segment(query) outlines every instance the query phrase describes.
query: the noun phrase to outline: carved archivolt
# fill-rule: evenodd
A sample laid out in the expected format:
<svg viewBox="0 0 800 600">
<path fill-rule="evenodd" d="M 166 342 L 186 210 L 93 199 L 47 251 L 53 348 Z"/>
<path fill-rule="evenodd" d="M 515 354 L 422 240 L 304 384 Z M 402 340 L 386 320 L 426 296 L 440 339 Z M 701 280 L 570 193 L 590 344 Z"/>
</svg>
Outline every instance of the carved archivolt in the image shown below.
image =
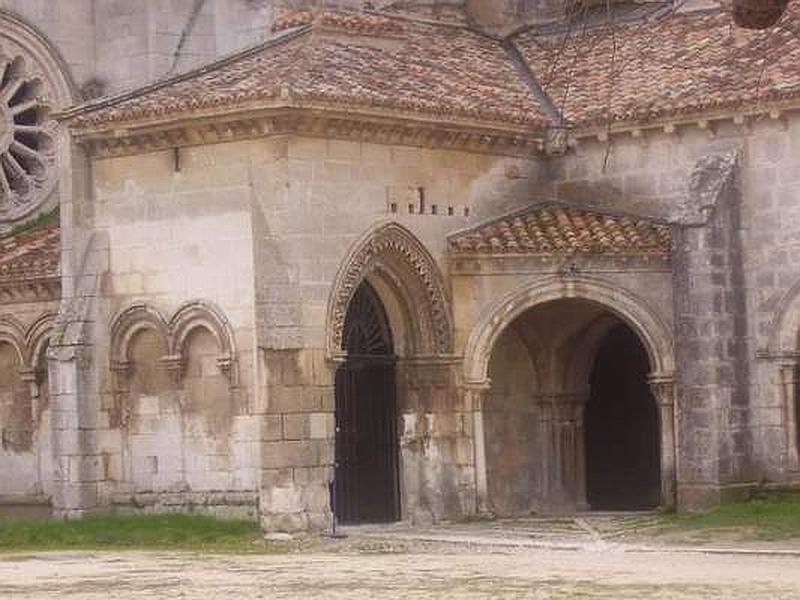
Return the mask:
<svg viewBox="0 0 800 600">
<path fill-rule="evenodd" d="M 192 301 L 181 306 L 168 321 L 157 309 L 141 302 L 130 306 L 119 313 L 112 323 L 111 330 L 111 368 L 118 376 L 117 387 L 119 388 L 130 372 L 130 345 L 137 333 L 149 329 L 165 341 L 166 353 L 161 359 L 162 365 L 171 372 L 176 382 L 181 378 L 187 357 L 187 341 L 191 333 L 199 328 L 203 329 L 211 333 L 217 341 L 220 352 L 217 362 L 220 369 L 229 379 L 232 385 L 236 385 L 235 350 L 233 330 L 221 311 L 212 304 L 201 301 Z"/>
<path fill-rule="evenodd" d="M 429 351 L 436 354 L 447 354 L 452 352 L 452 325 L 442 277 L 434 260 L 425 248 L 408 230 L 396 223 L 390 223 L 379 228 L 355 246 L 337 276 L 329 305 L 328 351 L 332 356 L 342 352 L 342 342 L 345 318 L 350 301 L 356 289 L 365 278 L 378 268 L 389 272 L 402 287 L 410 291 L 409 296 L 423 305 L 409 307 L 409 314 L 418 316 L 421 321 L 420 327 L 427 331 L 430 341 L 426 344 L 418 343 L 418 347 L 430 344 L 431 348 L 419 347 L 415 351 Z"/>
</svg>

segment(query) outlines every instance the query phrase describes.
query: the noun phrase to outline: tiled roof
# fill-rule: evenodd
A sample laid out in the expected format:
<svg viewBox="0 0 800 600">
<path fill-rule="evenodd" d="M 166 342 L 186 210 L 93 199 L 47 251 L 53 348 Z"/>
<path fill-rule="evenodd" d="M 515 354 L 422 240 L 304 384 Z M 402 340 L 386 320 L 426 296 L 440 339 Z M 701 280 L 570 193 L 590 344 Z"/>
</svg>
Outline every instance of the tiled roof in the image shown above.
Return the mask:
<svg viewBox="0 0 800 600">
<path fill-rule="evenodd" d="M 38 228 L 33 231 L 19 234 L 8 238 L 0 239 L 0 283 L 11 283 L 58 278 L 60 271 L 60 230 L 59 223 L 54 223 Z"/>
<path fill-rule="evenodd" d="M 626 24 L 616 23 L 589 30 L 575 30 L 555 35 L 543 35 L 530 31 L 517 37 L 515 41 L 546 92 L 571 124 L 579 126 L 624 121 L 652 121 L 660 117 L 734 108 L 746 104 L 800 97 L 800 31 L 797 27 L 800 3 L 794 1 L 777 27 L 763 31 L 749 31 L 733 26 L 730 13 L 723 11 L 668 15 L 660 20 Z"/>
<path fill-rule="evenodd" d="M 609 214 L 589 209 L 552 203 L 546 203 L 533 206 L 524 210 L 455 234 L 449 238 L 450 253 L 457 255 L 473 254 L 506 255 L 533 254 L 537 255 L 598 254 L 627 255 L 670 255 L 671 233 L 669 224 L 639 217 Z"/>
<path fill-rule="evenodd" d="M 75 128 L 107 128 L 144 119 L 184 119 L 194 111 L 235 110 L 292 104 L 353 111 L 377 109 L 424 116 L 429 119 L 461 118 L 538 129 L 548 125 L 544 109 L 501 41 L 460 26 L 391 15 L 348 11 L 293 11 L 279 16 L 274 25 L 275 37 L 261 45 L 187 74 L 111 98 L 99 99 L 65 114 Z M 800 16 L 800 1 L 793 2 L 779 25 L 765 31 L 749 31 L 733 26 L 730 13 L 718 10 L 666 15 L 633 21 L 621 20 L 599 25 L 597 19 L 559 32 L 552 27 L 533 28 L 511 38 L 553 105 L 563 113 L 568 124 L 579 127 L 618 122 L 642 122 L 800 97 L 800 30 L 795 26 Z"/>
<path fill-rule="evenodd" d="M 183 116 L 192 110 L 219 107 L 257 107 L 259 102 L 289 98 L 316 102 L 341 109 L 375 108 L 413 112 L 431 117 L 457 117 L 530 126 L 544 125 L 546 119 L 525 84 L 519 80 L 502 47 L 495 41 L 464 28 L 432 25 L 352 12 L 323 11 L 314 16 L 312 26 L 301 26 L 312 17 L 309 13 L 287 15 L 277 26 L 294 26 L 265 44 L 186 75 L 116 98 L 99 100 L 81 109 L 72 126 L 87 127 L 152 117 Z"/>
</svg>

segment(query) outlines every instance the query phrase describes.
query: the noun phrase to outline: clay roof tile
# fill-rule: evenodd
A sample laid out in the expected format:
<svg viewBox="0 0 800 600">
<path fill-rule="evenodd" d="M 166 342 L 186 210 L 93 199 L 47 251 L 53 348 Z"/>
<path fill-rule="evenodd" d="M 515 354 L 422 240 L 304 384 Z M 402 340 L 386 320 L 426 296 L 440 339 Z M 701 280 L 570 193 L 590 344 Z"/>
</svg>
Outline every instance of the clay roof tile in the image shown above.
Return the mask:
<svg viewBox="0 0 800 600">
<path fill-rule="evenodd" d="M 671 233 L 669 224 L 643 217 L 604 214 L 594 209 L 555 204 L 533 205 L 520 213 L 502 217 L 449 237 L 450 251 L 454 254 L 565 254 L 586 253 L 620 255 L 650 255 L 669 256 L 671 245 Z"/>
</svg>

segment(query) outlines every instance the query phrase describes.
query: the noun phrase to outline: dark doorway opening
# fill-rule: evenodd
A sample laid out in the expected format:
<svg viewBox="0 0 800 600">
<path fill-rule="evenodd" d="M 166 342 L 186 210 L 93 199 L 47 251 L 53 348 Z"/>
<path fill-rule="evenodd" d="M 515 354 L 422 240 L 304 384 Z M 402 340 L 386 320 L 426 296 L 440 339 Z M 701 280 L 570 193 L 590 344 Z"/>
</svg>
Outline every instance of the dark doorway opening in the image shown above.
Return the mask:
<svg viewBox="0 0 800 600">
<path fill-rule="evenodd" d="M 587 497 L 591 510 L 638 510 L 656 508 L 660 503 L 660 445 L 657 407 L 649 389 L 647 378 L 650 367 L 646 350 L 637 335 L 623 323 L 609 332 L 599 348 L 590 379 L 591 393 L 585 415 L 586 447 Z"/>
<path fill-rule="evenodd" d="M 369 283 L 363 282 L 356 291 L 349 305 L 344 327 L 343 350 L 348 354 L 345 363 L 337 370 L 335 387 L 336 403 L 335 477 L 334 484 L 336 518 L 342 523 L 371 523 L 396 521 L 400 518 L 396 397 L 396 358 L 394 354 L 392 334 L 384 307 L 375 291 Z"/>
</svg>

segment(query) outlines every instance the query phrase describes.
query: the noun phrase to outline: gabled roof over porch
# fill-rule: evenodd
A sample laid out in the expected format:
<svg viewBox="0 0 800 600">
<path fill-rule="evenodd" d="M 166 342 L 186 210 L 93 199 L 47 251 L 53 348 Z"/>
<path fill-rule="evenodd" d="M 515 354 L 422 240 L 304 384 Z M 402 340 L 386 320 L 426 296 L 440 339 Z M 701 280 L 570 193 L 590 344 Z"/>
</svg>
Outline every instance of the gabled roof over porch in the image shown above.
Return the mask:
<svg viewBox="0 0 800 600">
<path fill-rule="evenodd" d="M 506 256 L 521 255 L 564 255 L 585 254 L 630 255 L 669 257 L 671 248 L 671 226 L 667 222 L 656 219 L 555 202 L 545 202 L 531 205 L 521 210 L 499 217 L 451 235 L 448 244 L 450 253 L 457 256 L 472 255 Z"/>
</svg>

